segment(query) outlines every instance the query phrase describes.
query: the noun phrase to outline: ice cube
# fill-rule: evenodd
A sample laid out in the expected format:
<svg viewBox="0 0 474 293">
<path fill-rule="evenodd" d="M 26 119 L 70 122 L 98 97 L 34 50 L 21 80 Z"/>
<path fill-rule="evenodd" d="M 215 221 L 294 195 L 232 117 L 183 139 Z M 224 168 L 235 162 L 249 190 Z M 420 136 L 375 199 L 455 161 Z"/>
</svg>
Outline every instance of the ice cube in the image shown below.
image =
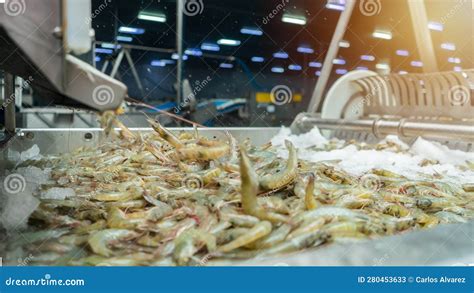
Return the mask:
<svg viewBox="0 0 474 293">
<path fill-rule="evenodd" d="M 6 203 L 3 208 L 0 220 L 4 228 L 9 231 L 16 230 L 20 230 L 26 228 L 28 219 L 31 214 L 35 211 L 39 204 L 39 200 L 30 194 L 32 192 L 26 191 L 20 193 L 6 197 Z"/>
<path fill-rule="evenodd" d="M 48 189 L 46 192 L 42 192 L 40 196 L 43 199 L 48 199 L 63 200 L 67 198 L 75 197 L 75 191 L 71 188 L 61 188 L 56 187 Z"/>
</svg>

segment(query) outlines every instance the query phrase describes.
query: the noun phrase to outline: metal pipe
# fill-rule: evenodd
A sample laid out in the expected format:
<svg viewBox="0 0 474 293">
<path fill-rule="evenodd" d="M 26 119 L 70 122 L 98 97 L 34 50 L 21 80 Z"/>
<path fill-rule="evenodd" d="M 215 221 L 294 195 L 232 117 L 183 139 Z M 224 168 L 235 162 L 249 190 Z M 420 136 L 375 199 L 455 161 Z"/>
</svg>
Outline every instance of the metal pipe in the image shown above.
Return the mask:
<svg viewBox="0 0 474 293">
<path fill-rule="evenodd" d="M 324 60 L 323 66 L 315 88 L 310 102 L 308 108 L 308 112 L 313 113 L 317 111 L 328 82 L 329 78 L 331 74 L 333 65 L 333 61 L 337 56 L 339 48 L 339 43 L 343 38 L 355 4 L 355 0 L 348 0 L 342 13 L 339 19 L 333 36 L 328 50 Z"/>
<path fill-rule="evenodd" d="M 5 109 L 5 130 L 8 135 L 12 135 L 16 132 L 16 128 L 15 97 L 15 76 L 9 73 L 5 72 L 4 77 L 5 82 L 4 89 L 4 96 L 5 100 L 4 102 L 5 106 L 4 111 Z"/>
<path fill-rule="evenodd" d="M 358 131 L 370 132 L 376 136 L 381 138 L 390 134 L 396 134 L 401 137 L 415 137 L 419 136 L 443 139 L 454 139 L 464 141 L 474 141 L 474 124 L 454 124 L 430 122 L 409 121 L 405 119 L 397 120 L 367 119 L 355 120 L 331 119 L 325 119 L 314 117 L 303 116 L 296 123 L 298 128 L 308 129 L 317 126 L 322 129 L 335 130 Z"/>
<path fill-rule="evenodd" d="M 118 58 L 114 61 L 114 65 L 111 72 L 110 76 L 113 78 L 115 78 L 115 76 L 117 73 L 123 59 L 125 54 L 124 49 L 122 49 L 117 57 Z"/>
<path fill-rule="evenodd" d="M 183 69 L 183 31 L 184 15 L 183 11 L 184 7 L 184 3 L 183 0 L 177 0 L 177 31 L 176 35 L 177 49 L 178 58 L 177 63 L 177 89 L 176 104 L 179 105 L 182 99 L 182 93 L 183 87 L 182 89 Z"/>
<path fill-rule="evenodd" d="M 142 95 L 142 97 L 145 97 L 145 94 L 143 86 L 140 79 L 134 63 L 129 50 L 124 48 L 123 51 L 129 64 L 133 76 Z"/>
</svg>

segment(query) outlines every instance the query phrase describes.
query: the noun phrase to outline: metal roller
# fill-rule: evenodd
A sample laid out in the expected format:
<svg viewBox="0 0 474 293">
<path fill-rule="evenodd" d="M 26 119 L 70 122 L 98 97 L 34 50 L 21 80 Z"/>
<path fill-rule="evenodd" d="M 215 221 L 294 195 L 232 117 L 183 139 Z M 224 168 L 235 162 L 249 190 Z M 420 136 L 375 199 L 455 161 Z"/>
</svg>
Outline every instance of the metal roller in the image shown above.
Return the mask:
<svg viewBox="0 0 474 293">
<path fill-rule="evenodd" d="M 376 138 L 381 138 L 389 134 L 395 134 L 401 137 L 416 137 L 421 136 L 434 139 L 456 141 L 472 143 L 474 139 L 474 101 L 472 98 L 474 69 L 457 72 L 450 72 L 400 75 L 398 74 L 382 75 L 369 71 L 353 71 L 340 78 L 329 91 L 324 102 L 321 115 L 313 113 L 303 113 L 297 116 L 292 125 L 292 130 L 300 133 L 308 131 L 315 126 L 320 127 L 325 135 L 343 138 L 353 138 L 353 132 L 364 132 Z"/>
</svg>

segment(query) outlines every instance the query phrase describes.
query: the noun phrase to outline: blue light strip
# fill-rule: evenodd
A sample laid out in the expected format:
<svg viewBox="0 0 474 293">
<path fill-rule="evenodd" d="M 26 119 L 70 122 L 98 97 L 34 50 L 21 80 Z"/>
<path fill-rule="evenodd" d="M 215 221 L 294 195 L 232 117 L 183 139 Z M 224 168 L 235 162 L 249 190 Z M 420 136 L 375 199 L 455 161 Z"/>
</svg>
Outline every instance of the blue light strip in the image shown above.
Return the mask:
<svg viewBox="0 0 474 293">
<path fill-rule="evenodd" d="M 239 31 L 243 34 L 259 36 L 263 35 L 263 31 L 257 28 L 249 27 L 244 27 Z"/>
<path fill-rule="evenodd" d="M 220 68 L 229 69 L 233 68 L 234 66 L 233 64 L 229 63 L 221 63 L 219 66 Z"/>
<path fill-rule="evenodd" d="M 119 28 L 119 32 L 121 33 L 136 34 L 134 35 L 144 34 L 145 30 L 141 28 L 136 28 L 130 27 L 122 26 Z"/>
<path fill-rule="evenodd" d="M 280 51 L 281 52 L 277 52 L 273 54 L 274 59 L 275 58 L 282 59 L 288 59 L 289 57 L 289 56 L 286 52 Z"/>
<path fill-rule="evenodd" d="M 184 53 L 187 55 L 194 56 L 198 57 L 203 55 L 202 51 L 198 49 L 194 48 L 189 48 L 191 49 L 186 49 Z"/>
<path fill-rule="evenodd" d="M 402 56 L 409 56 L 409 51 L 405 50 L 400 50 L 402 49 L 396 51 L 396 53 L 397 55 Z"/>
<path fill-rule="evenodd" d="M 131 42 L 133 41 L 133 37 L 127 36 L 117 36 L 117 41 L 126 42 Z"/>
<path fill-rule="evenodd" d="M 309 62 L 309 67 L 319 68 L 322 67 L 322 63 L 318 62 Z"/>
<path fill-rule="evenodd" d="M 297 48 L 297 50 L 299 53 L 308 54 L 312 54 L 314 53 L 314 49 L 313 49 L 309 47 L 303 46 L 301 46 Z"/>
<path fill-rule="evenodd" d="M 292 64 L 288 66 L 288 69 L 294 71 L 300 71 L 302 70 L 302 66 L 300 65 L 294 64 Z"/>
<path fill-rule="evenodd" d="M 283 67 L 272 67 L 271 70 L 273 73 L 284 73 L 284 71 L 285 71 Z"/>
<path fill-rule="evenodd" d="M 375 59 L 375 57 L 371 55 L 361 55 L 360 59 L 366 61 L 374 61 Z"/>
<path fill-rule="evenodd" d="M 220 46 L 216 45 L 218 44 L 210 43 L 203 43 L 201 46 L 201 50 L 212 51 L 216 52 L 220 51 Z"/>
<path fill-rule="evenodd" d="M 108 54 L 112 54 L 113 52 L 113 50 L 111 49 L 99 48 L 95 48 L 95 52 L 98 53 Z"/>
<path fill-rule="evenodd" d="M 264 62 L 264 58 L 263 57 L 255 56 L 251 58 L 251 61 L 256 63 L 260 63 Z"/>
</svg>

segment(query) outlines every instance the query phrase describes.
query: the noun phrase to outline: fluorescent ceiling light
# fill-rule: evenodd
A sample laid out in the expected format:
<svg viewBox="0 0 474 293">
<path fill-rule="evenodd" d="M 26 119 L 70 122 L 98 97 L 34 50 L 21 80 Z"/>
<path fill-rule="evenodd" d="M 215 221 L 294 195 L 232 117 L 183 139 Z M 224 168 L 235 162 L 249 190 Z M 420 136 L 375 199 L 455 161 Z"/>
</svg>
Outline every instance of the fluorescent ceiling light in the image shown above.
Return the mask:
<svg viewBox="0 0 474 293">
<path fill-rule="evenodd" d="M 101 61 L 101 57 L 97 56 L 95 58 L 95 62 L 100 62 Z M 0 4 L 1 2 L 1 0 L 0 0 Z"/>
<path fill-rule="evenodd" d="M 405 50 L 397 50 L 396 53 L 397 55 L 402 56 L 409 56 L 409 51 Z"/>
<path fill-rule="evenodd" d="M 210 51 L 216 51 L 214 52 L 220 51 L 220 47 L 216 44 L 210 43 L 204 43 L 201 45 L 201 49 L 203 50 Z"/>
<path fill-rule="evenodd" d="M 216 42 L 220 45 L 237 46 L 241 44 L 241 41 L 237 40 L 229 39 L 221 39 Z"/>
<path fill-rule="evenodd" d="M 258 28 L 250 27 L 244 27 L 239 31 L 243 34 L 259 36 L 263 35 L 263 31 Z"/>
<path fill-rule="evenodd" d="M 136 34 L 142 34 L 146 31 L 145 30 L 141 28 L 137 28 L 121 26 L 119 29 L 120 34 L 121 33 Z"/>
<path fill-rule="evenodd" d="M 315 74 L 316 76 L 320 76 L 321 75 L 321 71 L 316 71 Z"/>
<path fill-rule="evenodd" d="M 416 67 L 422 67 L 423 65 L 424 64 L 420 61 L 411 61 L 411 66 Z"/>
<path fill-rule="evenodd" d="M 404 75 L 409 73 L 406 71 L 400 71 L 398 72 L 400 75 Z"/>
<path fill-rule="evenodd" d="M 230 63 L 222 63 L 221 62 L 220 67 L 223 68 L 229 69 L 234 67 L 234 65 Z"/>
<path fill-rule="evenodd" d="M 376 63 L 376 68 L 380 70 L 388 70 L 390 69 L 390 65 L 385 63 L 378 63 L 377 65 Z"/>
<path fill-rule="evenodd" d="M 451 51 L 455 51 L 456 49 L 456 47 L 454 43 L 442 43 L 441 46 L 441 48 L 447 50 Z"/>
<path fill-rule="evenodd" d="M 459 66 L 455 66 L 454 69 L 454 71 L 459 72 L 463 71 L 461 70 L 463 69 Z"/>
<path fill-rule="evenodd" d="M 389 31 L 377 30 L 373 32 L 372 36 L 375 38 L 383 39 L 387 40 L 391 40 L 392 38 L 392 33 Z"/>
<path fill-rule="evenodd" d="M 442 25 L 444 24 L 437 22 L 431 21 L 428 23 L 428 27 L 430 30 L 439 31 L 443 31 L 444 26 Z"/>
<path fill-rule="evenodd" d="M 366 61 L 375 61 L 375 57 L 371 55 L 361 55 L 360 59 Z"/>
<path fill-rule="evenodd" d="M 282 67 L 272 67 L 271 70 L 272 72 L 277 73 L 284 73 L 284 68 Z"/>
<path fill-rule="evenodd" d="M 339 47 L 344 48 L 349 48 L 350 46 L 350 42 L 345 40 L 341 40 L 339 43 Z"/>
<path fill-rule="evenodd" d="M 327 3 L 325 7 L 328 9 L 340 11 L 344 11 L 345 7 L 344 5 L 339 4 Z"/>
<path fill-rule="evenodd" d="M 101 46 L 102 48 L 111 49 L 118 49 L 122 47 L 119 45 L 114 44 L 110 43 L 102 43 Z"/>
<path fill-rule="evenodd" d="M 309 67 L 313 67 L 318 68 L 322 67 L 322 63 L 318 62 L 309 62 Z"/>
<path fill-rule="evenodd" d="M 286 59 L 290 56 L 285 52 L 281 51 L 279 52 L 277 52 L 273 54 L 274 59 L 275 58 L 282 59 Z"/>
<path fill-rule="evenodd" d="M 288 66 L 288 69 L 294 71 L 298 71 L 302 70 L 302 66 L 300 65 L 294 64 L 292 64 Z"/>
<path fill-rule="evenodd" d="M 449 57 L 448 60 L 449 64 L 450 63 L 460 64 L 461 63 L 461 59 L 456 57 Z"/>
<path fill-rule="evenodd" d="M 260 63 L 264 62 L 264 58 L 263 57 L 255 56 L 251 58 L 251 61 L 256 63 Z"/>
<path fill-rule="evenodd" d="M 306 17 L 302 16 L 286 14 L 284 14 L 282 18 L 282 21 L 288 23 L 301 25 L 305 25 L 306 23 Z"/>
<path fill-rule="evenodd" d="M 133 40 L 133 38 L 129 36 L 117 36 L 117 41 L 126 42 L 132 42 Z"/>
<path fill-rule="evenodd" d="M 165 67 L 166 65 L 166 63 L 161 60 L 155 60 L 151 62 L 151 66 L 156 67 Z"/>
<path fill-rule="evenodd" d="M 363 66 L 359 66 L 355 69 L 360 70 L 368 70 L 368 68 Z"/>
<path fill-rule="evenodd" d="M 162 22 L 162 23 L 166 22 L 166 15 L 160 13 L 156 13 L 144 12 L 143 11 L 139 13 L 138 18 L 138 19 L 151 21 L 158 22 Z"/>
<path fill-rule="evenodd" d="M 333 64 L 341 65 L 345 65 L 346 63 L 347 62 L 343 59 L 337 58 L 333 60 Z"/>
<path fill-rule="evenodd" d="M 179 59 L 179 55 L 177 53 L 173 53 L 171 57 L 173 60 L 177 60 Z M 183 55 L 182 58 L 182 60 L 187 60 L 188 58 L 188 56 L 187 55 Z"/>
<path fill-rule="evenodd" d="M 161 61 L 168 65 L 169 64 L 174 64 L 177 63 L 173 60 L 166 59 L 162 59 Z"/>
<path fill-rule="evenodd" d="M 347 70 L 346 69 L 342 69 L 340 68 L 335 70 L 336 74 L 342 75 L 347 73 Z"/>
<path fill-rule="evenodd" d="M 314 53 L 314 49 L 311 48 L 306 46 L 301 46 L 297 48 L 297 51 L 301 53 L 308 54 L 312 54 Z"/>
<path fill-rule="evenodd" d="M 186 49 L 184 53 L 187 55 L 193 56 L 197 56 L 198 57 L 203 55 L 202 51 L 198 49 L 194 48 L 189 48 L 191 49 Z"/>
<path fill-rule="evenodd" d="M 101 48 L 96 48 L 95 51 L 96 53 L 111 54 L 113 53 L 113 50 L 109 49 Z"/>
</svg>

